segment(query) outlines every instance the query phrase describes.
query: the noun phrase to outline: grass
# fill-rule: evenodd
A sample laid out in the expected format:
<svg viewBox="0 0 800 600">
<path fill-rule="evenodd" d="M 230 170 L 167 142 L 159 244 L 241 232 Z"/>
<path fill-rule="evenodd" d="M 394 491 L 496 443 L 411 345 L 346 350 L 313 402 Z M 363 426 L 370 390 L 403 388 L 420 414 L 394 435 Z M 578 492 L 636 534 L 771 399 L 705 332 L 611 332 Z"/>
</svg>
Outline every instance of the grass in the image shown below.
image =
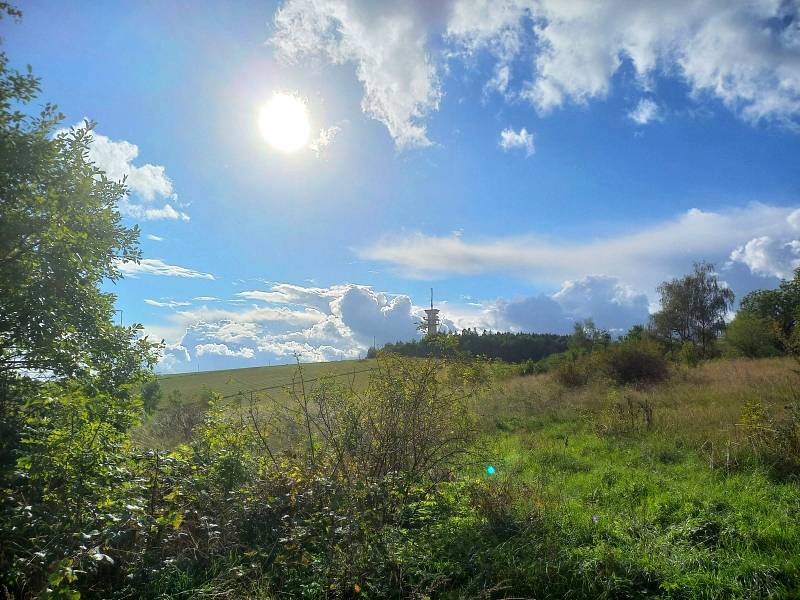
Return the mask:
<svg viewBox="0 0 800 600">
<path fill-rule="evenodd" d="M 430 582 L 430 596 L 440 598 L 642 598 L 800 598 L 800 488 L 795 474 L 776 471 L 763 456 L 753 456 L 743 417 L 755 402 L 774 420 L 785 418 L 788 404 L 798 401 L 796 362 L 786 359 L 708 361 L 695 369 L 678 368 L 669 380 L 651 388 L 620 388 L 599 380 L 577 389 L 564 389 L 548 375 L 499 379 L 477 407 L 483 429 L 474 450 L 475 461 L 454 476 L 443 493 L 446 503 L 417 516 L 421 524 L 387 530 L 393 561 L 419 581 Z M 163 388 L 203 390 L 212 386 L 257 386 L 291 382 L 295 367 L 274 367 L 270 370 L 236 371 L 163 378 Z M 322 373 L 323 364 L 307 369 L 309 379 Z M 247 592 L 247 597 L 269 597 L 267 592 Z M 351 363 L 346 367 L 351 371 L 365 363 Z"/>
<path fill-rule="evenodd" d="M 187 402 L 197 401 L 209 391 L 225 396 L 234 396 L 240 393 L 247 394 L 252 390 L 263 390 L 263 388 L 273 388 L 267 391 L 274 395 L 280 393 L 282 387 L 291 387 L 297 380 L 298 368 L 297 364 L 245 368 L 158 376 L 158 380 L 165 398 L 176 389 Z M 375 361 L 367 359 L 317 363 L 302 363 L 303 376 L 307 380 L 313 380 L 327 376 L 334 376 L 343 378 L 354 377 L 357 385 L 366 382 L 369 374 L 367 371 L 375 367 Z"/>
<path fill-rule="evenodd" d="M 563 390 L 547 376 L 521 378 L 503 383 L 482 409 L 487 430 L 483 444 L 496 473 L 493 477 L 477 470 L 470 475 L 487 484 L 485 495 L 502 499 L 484 512 L 488 522 L 504 511 L 517 526 L 515 533 L 502 542 L 504 550 L 482 567 L 495 580 L 513 581 L 513 594 L 539 597 L 645 597 L 717 598 L 794 597 L 800 596 L 800 490 L 795 479 L 776 479 L 768 466 L 736 463 L 745 446 L 738 425 L 746 403 L 760 400 L 777 419 L 794 392 L 791 360 L 718 360 L 678 374 L 669 382 L 647 390 L 617 390 L 600 383 L 577 390 Z M 651 427 L 610 410 L 628 402 L 624 398 L 648 401 L 654 409 Z M 726 461 L 719 448 L 733 449 L 734 461 Z M 609 427 L 609 420 L 619 418 L 618 428 Z M 497 494 L 502 489 L 513 490 L 512 494 Z"/>
</svg>

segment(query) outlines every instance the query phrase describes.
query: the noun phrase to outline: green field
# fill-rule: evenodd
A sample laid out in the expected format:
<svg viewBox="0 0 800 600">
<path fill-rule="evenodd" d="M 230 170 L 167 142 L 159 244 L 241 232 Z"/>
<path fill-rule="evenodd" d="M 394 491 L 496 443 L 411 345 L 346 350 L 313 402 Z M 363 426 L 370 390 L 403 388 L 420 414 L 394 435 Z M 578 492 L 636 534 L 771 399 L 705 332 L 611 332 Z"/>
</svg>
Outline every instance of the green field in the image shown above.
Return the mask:
<svg viewBox="0 0 800 600">
<path fill-rule="evenodd" d="M 269 394 L 273 396 L 279 395 L 300 382 L 300 370 L 305 381 L 313 383 L 321 378 L 333 376 L 342 381 L 359 384 L 367 380 L 370 371 L 375 368 L 375 360 L 366 359 L 330 362 L 296 364 L 200 372 L 158 376 L 158 380 L 165 397 L 175 391 L 179 391 L 184 401 L 189 402 L 198 401 L 208 390 L 227 398 L 252 392 L 260 395 Z"/>
<path fill-rule="evenodd" d="M 800 505 L 795 446 L 798 439 L 796 363 L 788 358 L 708 361 L 694 369 L 675 367 L 668 381 L 644 388 L 619 387 L 599 378 L 576 388 L 565 388 L 551 374 L 497 378 L 473 406 L 479 433 L 470 451 L 471 459 L 453 472 L 449 481 L 417 507 L 411 521 L 400 519 L 375 526 L 368 513 L 347 513 L 364 527 L 358 542 L 348 548 L 358 557 L 333 559 L 327 541 L 331 530 L 319 525 L 310 504 L 298 514 L 293 494 L 302 492 L 312 499 L 323 493 L 296 471 L 290 492 L 272 499 L 290 498 L 280 514 L 297 514 L 273 544 L 283 544 L 283 554 L 268 566 L 253 566 L 248 558 L 227 554 L 214 565 L 220 576 L 169 569 L 157 578 L 154 589 L 166 599 L 189 593 L 227 593 L 249 598 L 277 598 L 283 588 L 333 590 L 360 588 L 369 596 L 379 597 L 399 587 L 408 598 L 423 589 L 429 597 L 450 598 L 641 598 L 796 598 L 800 592 L 800 529 L 796 516 Z M 190 396 L 211 388 L 233 396 L 243 389 L 291 384 L 297 368 L 288 366 L 163 377 L 164 391 L 177 389 Z M 306 380 L 345 373 L 365 381 L 375 361 L 303 365 Z M 261 578 L 253 587 L 244 586 L 224 574 L 239 569 Z M 372 543 L 383 550 L 376 556 L 357 554 Z M 326 512 L 332 499 L 323 495 L 318 499 Z M 221 446 L 221 464 L 228 465 L 231 458 Z M 281 560 L 294 566 L 284 573 Z M 219 439 L 239 439 L 226 432 Z"/>
</svg>

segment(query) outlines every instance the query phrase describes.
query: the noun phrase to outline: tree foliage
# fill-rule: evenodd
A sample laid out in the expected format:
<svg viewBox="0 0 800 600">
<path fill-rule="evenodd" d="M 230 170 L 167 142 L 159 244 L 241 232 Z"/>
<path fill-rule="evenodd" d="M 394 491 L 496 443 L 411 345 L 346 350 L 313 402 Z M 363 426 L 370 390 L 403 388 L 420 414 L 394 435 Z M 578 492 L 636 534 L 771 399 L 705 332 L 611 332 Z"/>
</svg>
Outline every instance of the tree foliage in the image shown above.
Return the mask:
<svg viewBox="0 0 800 600">
<path fill-rule="evenodd" d="M 11 68 L 5 54 L 0 52 L 0 498 L 0 588 L 5 597 L 80 597 L 70 586 L 79 573 L 100 572 L 108 565 L 101 535 L 120 535 L 122 527 L 110 532 L 105 526 L 120 521 L 130 474 L 128 429 L 142 416 L 137 390 L 157 357 L 157 346 L 141 336 L 141 325 L 125 327 L 113 323 L 115 295 L 101 290 L 101 284 L 119 280 L 121 263 L 139 260 L 138 227 L 126 227 L 116 206 L 127 192 L 124 181 L 112 182 L 87 158 L 93 124 L 63 132 L 55 130 L 62 118 L 54 105 L 46 104 L 37 112 L 32 106 L 41 86 L 29 68 L 23 74 Z M 20 16 L 16 10 L 0 2 L 0 15 Z"/>
<path fill-rule="evenodd" d="M 770 357 L 778 354 L 776 331 L 771 320 L 763 316 L 746 311 L 740 309 L 736 316 L 727 327 L 725 334 L 726 349 L 730 354 L 752 358 Z"/>
<path fill-rule="evenodd" d="M 734 292 L 719 282 L 712 264 L 701 262 L 695 264 L 693 272 L 683 277 L 664 282 L 657 288 L 660 295 L 661 309 L 652 316 L 652 325 L 658 336 L 665 342 L 683 344 L 688 342 L 697 347 L 703 357 L 711 354 L 714 342 L 725 328 L 725 317 L 734 304 Z"/>
<path fill-rule="evenodd" d="M 0 57 L 0 270 L 0 375 L 34 371 L 60 377 L 86 378 L 101 372 L 110 386 L 128 380 L 148 357 L 149 344 L 138 342 L 140 327 L 122 328 L 113 324 L 115 295 L 99 290 L 102 281 L 116 281 L 120 276 L 119 263 L 139 260 L 138 228 L 123 226 L 117 204 L 127 191 L 124 182 L 111 182 L 88 158 L 92 125 L 56 134 L 55 128 L 62 117 L 50 103 L 34 116 L 20 110 L 37 98 L 39 82 L 30 72 L 22 74 L 10 69 L 5 54 Z"/>
<path fill-rule="evenodd" d="M 740 304 L 740 313 L 750 315 L 767 320 L 771 325 L 776 344 L 784 352 L 794 351 L 798 335 L 798 322 L 800 322 L 800 268 L 795 270 L 793 278 L 789 280 L 782 280 L 776 289 L 762 290 L 756 290 L 743 297 Z"/>
<path fill-rule="evenodd" d="M 519 363 L 531 360 L 535 361 L 566 350 L 569 336 L 550 334 L 499 332 L 479 332 L 474 329 L 464 329 L 460 333 L 431 336 L 418 340 L 388 344 L 383 348 L 387 351 L 407 356 L 423 357 L 436 356 L 451 356 L 458 353 L 500 360 L 511 363 Z"/>
</svg>

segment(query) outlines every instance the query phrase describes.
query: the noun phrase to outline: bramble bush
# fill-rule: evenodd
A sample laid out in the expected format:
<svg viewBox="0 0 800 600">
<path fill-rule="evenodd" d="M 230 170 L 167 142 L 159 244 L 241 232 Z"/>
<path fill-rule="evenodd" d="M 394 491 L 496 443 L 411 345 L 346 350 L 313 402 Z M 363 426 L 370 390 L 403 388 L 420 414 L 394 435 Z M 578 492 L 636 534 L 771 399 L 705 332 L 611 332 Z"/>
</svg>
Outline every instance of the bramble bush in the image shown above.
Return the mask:
<svg viewBox="0 0 800 600">
<path fill-rule="evenodd" d="M 422 525 L 424 513 L 447 511 L 442 495 L 456 466 L 466 460 L 476 432 L 472 404 L 485 385 L 485 369 L 479 365 L 383 357 L 366 390 L 360 392 L 328 380 L 313 388 L 304 384 L 301 371 L 290 402 L 256 403 L 232 407 L 213 400 L 187 440 L 171 451 L 145 450 L 131 443 L 130 431 L 143 414 L 140 401 L 124 401 L 78 388 L 48 387 L 24 406 L 22 442 L 2 512 L 1 585 L 12 598 L 156 597 L 212 588 L 217 597 L 244 597 L 253 594 L 280 590 L 291 595 L 349 597 L 356 588 L 377 596 L 400 590 L 407 596 L 429 593 L 439 580 L 423 570 L 406 569 L 407 549 L 401 542 Z"/>
</svg>

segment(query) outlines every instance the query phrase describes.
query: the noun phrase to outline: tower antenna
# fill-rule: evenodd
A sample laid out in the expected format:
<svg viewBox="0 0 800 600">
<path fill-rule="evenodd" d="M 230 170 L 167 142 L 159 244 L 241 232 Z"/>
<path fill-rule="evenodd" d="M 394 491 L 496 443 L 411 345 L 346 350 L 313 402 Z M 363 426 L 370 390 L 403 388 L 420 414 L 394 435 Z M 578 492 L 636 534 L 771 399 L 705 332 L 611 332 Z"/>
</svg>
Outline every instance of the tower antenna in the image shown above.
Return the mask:
<svg viewBox="0 0 800 600">
<path fill-rule="evenodd" d="M 432 336 L 438 334 L 438 326 L 440 322 L 440 319 L 438 315 L 440 309 L 435 309 L 433 303 L 433 288 L 431 288 L 431 308 L 424 311 L 426 315 L 420 327 L 424 332 L 425 330 L 427 336 Z"/>
</svg>

